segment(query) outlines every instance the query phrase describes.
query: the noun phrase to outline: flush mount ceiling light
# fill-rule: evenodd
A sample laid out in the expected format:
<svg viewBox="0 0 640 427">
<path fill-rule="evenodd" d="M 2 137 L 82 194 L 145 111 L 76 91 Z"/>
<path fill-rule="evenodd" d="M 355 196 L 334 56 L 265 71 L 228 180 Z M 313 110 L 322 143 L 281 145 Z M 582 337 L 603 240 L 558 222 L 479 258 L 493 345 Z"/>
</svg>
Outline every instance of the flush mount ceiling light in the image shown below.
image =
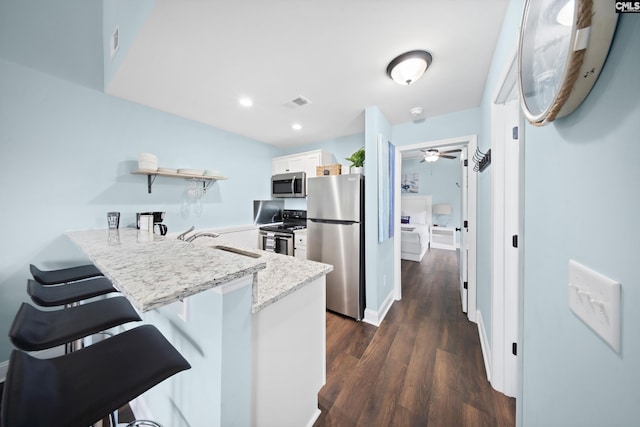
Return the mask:
<svg viewBox="0 0 640 427">
<path fill-rule="evenodd" d="M 302 129 L 302 125 L 299 123 L 293 123 L 292 125 L 292 129 L 295 131 L 300 131 Z"/>
<path fill-rule="evenodd" d="M 430 65 L 432 61 L 432 55 L 428 52 L 421 50 L 415 50 L 401 54 L 390 62 L 387 68 L 387 75 L 398 84 L 403 85 L 410 85 L 422 76 Z"/>
</svg>

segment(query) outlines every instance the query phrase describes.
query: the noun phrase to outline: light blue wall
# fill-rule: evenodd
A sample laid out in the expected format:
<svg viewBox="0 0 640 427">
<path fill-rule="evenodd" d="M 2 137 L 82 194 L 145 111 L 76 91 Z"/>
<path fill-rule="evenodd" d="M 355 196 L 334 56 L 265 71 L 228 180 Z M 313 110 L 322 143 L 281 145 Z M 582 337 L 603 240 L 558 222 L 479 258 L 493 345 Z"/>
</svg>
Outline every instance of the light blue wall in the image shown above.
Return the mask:
<svg viewBox="0 0 640 427">
<path fill-rule="evenodd" d="M 441 159 L 432 163 L 425 162 L 421 163 L 419 159 L 409 159 L 402 162 L 402 175 L 409 174 L 418 174 L 419 178 L 419 195 L 432 195 L 432 204 L 449 204 L 452 208 L 452 213 L 447 219 L 447 226 L 454 227 L 459 227 L 460 223 L 461 197 L 461 188 L 455 184 L 461 182 L 461 164 L 459 160 Z M 456 233 L 456 238 L 459 243 L 459 233 Z M 432 219 L 436 223 L 436 216 Z"/>
<path fill-rule="evenodd" d="M 49 269 L 81 262 L 86 259 L 63 235 L 66 230 L 106 227 L 106 211 L 121 211 L 121 226 L 134 224 L 136 211 L 167 211 L 165 222 L 171 232 L 183 231 L 192 225 L 201 228 L 248 224 L 252 223 L 252 200 L 270 198 L 269 183 L 265 178 L 271 175 L 271 159 L 277 152 L 275 147 L 112 97 L 91 89 L 0 59 L 0 167 L 0 221 L 4 227 L 0 263 L 0 360 L 6 360 L 11 347 L 6 337 L 9 326 L 20 302 L 26 299 L 26 284 L 29 262 Z M 204 197 L 201 216 L 195 213 L 194 205 L 185 203 L 186 180 L 158 177 L 150 195 L 146 190 L 146 177 L 130 174 L 136 167 L 139 152 L 153 152 L 163 166 L 221 170 L 229 179 L 215 183 Z"/>
<path fill-rule="evenodd" d="M 365 151 L 366 155 L 365 168 L 366 183 L 365 188 L 365 209 L 366 213 L 365 234 L 366 260 L 366 308 L 377 312 L 392 292 L 393 284 L 393 255 L 394 237 L 378 244 L 378 138 L 381 134 L 386 142 L 391 140 L 392 131 L 389 123 L 378 107 L 368 107 L 365 111 Z"/>
<path fill-rule="evenodd" d="M 393 126 L 393 141 L 396 146 L 400 146 L 442 140 L 457 137 L 478 134 L 481 125 L 479 107 L 469 109 L 444 115 L 427 118 L 424 122 L 420 123 L 409 122 Z"/>
<path fill-rule="evenodd" d="M 607 62 L 590 95 L 574 114 L 541 128 L 527 126 L 525 138 L 525 243 L 524 372 L 523 427 L 543 426 L 582 427 L 610 426 L 619 427 L 639 425 L 640 337 L 638 330 L 640 323 L 640 288 L 637 270 L 640 199 L 637 184 L 640 180 L 638 132 L 640 113 L 640 55 L 638 49 L 640 38 L 640 20 L 637 15 L 621 15 Z M 568 309 L 568 263 L 570 258 L 622 283 L 622 350 L 618 355 Z"/>
<path fill-rule="evenodd" d="M 102 27 L 103 5 L 101 0 L 59 0 L 55 1 L 37 0 L 0 0 L 0 57 L 10 60 L 84 86 L 99 90 L 103 88 L 103 54 Z"/>
</svg>

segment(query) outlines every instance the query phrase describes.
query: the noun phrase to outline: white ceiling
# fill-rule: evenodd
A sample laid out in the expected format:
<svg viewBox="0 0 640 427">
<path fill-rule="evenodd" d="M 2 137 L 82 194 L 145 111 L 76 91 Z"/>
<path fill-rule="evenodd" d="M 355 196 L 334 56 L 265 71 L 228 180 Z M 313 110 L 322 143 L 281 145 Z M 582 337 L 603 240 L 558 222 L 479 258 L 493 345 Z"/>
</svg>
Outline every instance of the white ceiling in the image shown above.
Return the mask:
<svg viewBox="0 0 640 427">
<path fill-rule="evenodd" d="M 509 0 L 235 0 L 157 0 L 156 6 L 107 89 L 107 93 L 277 146 L 294 146 L 364 132 L 364 108 L 376 105 L 393 125 L 410 121 L 409 109 L 423 106 L 425 118 L 479 106 L 491 59 Z M 415 49 L 428 50 L 433 56 L 433 62 L 424 77 L 409 87 L 397 85 L 385 75 L 387 64 L 398 54 Z M 313 102 L 303 107 L 292 107 L 291 101 L 301 95 Z M 248 110 L 237 103 L 239 96 L 250 96 L 255 102 Z M 291 129 L 295 121 L 303 126 L 299 132 Z"/>
</svg>

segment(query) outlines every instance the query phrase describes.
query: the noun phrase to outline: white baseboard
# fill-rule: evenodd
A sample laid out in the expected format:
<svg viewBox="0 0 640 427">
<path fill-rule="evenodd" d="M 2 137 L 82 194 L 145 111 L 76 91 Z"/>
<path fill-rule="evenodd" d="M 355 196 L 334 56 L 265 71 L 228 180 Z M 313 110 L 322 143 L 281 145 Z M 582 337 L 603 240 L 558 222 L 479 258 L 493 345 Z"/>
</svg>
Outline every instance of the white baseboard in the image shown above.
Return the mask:
<svg viewBox="0 0 640 427">
<path fill-rule="evenodd" d="M 380 326 L 384 318 L 391 307 L 394 300 L 392 291 L 387 296 L 379 309 L 380 310 L 365 309 L 363 321 L 367 323 L 371 324 L 375 326 Z"/>
<path fill-rule="evenodd" d="M 313 427 L 313 426 L 321 414 L 321 413 L 320 409 L 316 409 L 312 415 L 312 416 L 306 426 L 307 427 Z"/>
<path fill-rule="evenodd" d="M 477 320 L 478 330 L 481 346 L 484 364 L 487 375 L 487 380 L 491 383 L 491 368 L 490 370 L 491 362 L 491 349 L 482 318 L 481 311 L 477 310 Z"/>
</svg>

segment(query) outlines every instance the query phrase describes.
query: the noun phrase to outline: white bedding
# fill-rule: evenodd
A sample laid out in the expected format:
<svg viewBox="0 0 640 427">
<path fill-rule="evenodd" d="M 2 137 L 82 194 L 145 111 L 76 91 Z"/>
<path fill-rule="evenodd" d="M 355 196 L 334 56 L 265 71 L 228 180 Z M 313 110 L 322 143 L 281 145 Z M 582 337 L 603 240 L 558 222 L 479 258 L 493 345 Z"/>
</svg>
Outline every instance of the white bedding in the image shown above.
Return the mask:
<svg viewBox="0 0 640 427">
<path fill-rule="evenodd" d="M 401 225 L 401 238 L 403 243 L 407 242 L 416 243 L 420 243 L 424 241 L 428 241 L 429 237 L 429 226 L 426 224 L 417 224 L 405 224 Z M 411 229 L 411 231 L 407 230 Z"/>
<path fill-rule="evenodd" d="M 432 222 L 431 205 L 431 196 L 402 196 L 401 216 L 409 218 L 409 224 L 401 224 L 401 259 L 410 260 L 420 262 L 426 253 L 429 247 L 430 235 L 430 227 Z"/>
</svg>

